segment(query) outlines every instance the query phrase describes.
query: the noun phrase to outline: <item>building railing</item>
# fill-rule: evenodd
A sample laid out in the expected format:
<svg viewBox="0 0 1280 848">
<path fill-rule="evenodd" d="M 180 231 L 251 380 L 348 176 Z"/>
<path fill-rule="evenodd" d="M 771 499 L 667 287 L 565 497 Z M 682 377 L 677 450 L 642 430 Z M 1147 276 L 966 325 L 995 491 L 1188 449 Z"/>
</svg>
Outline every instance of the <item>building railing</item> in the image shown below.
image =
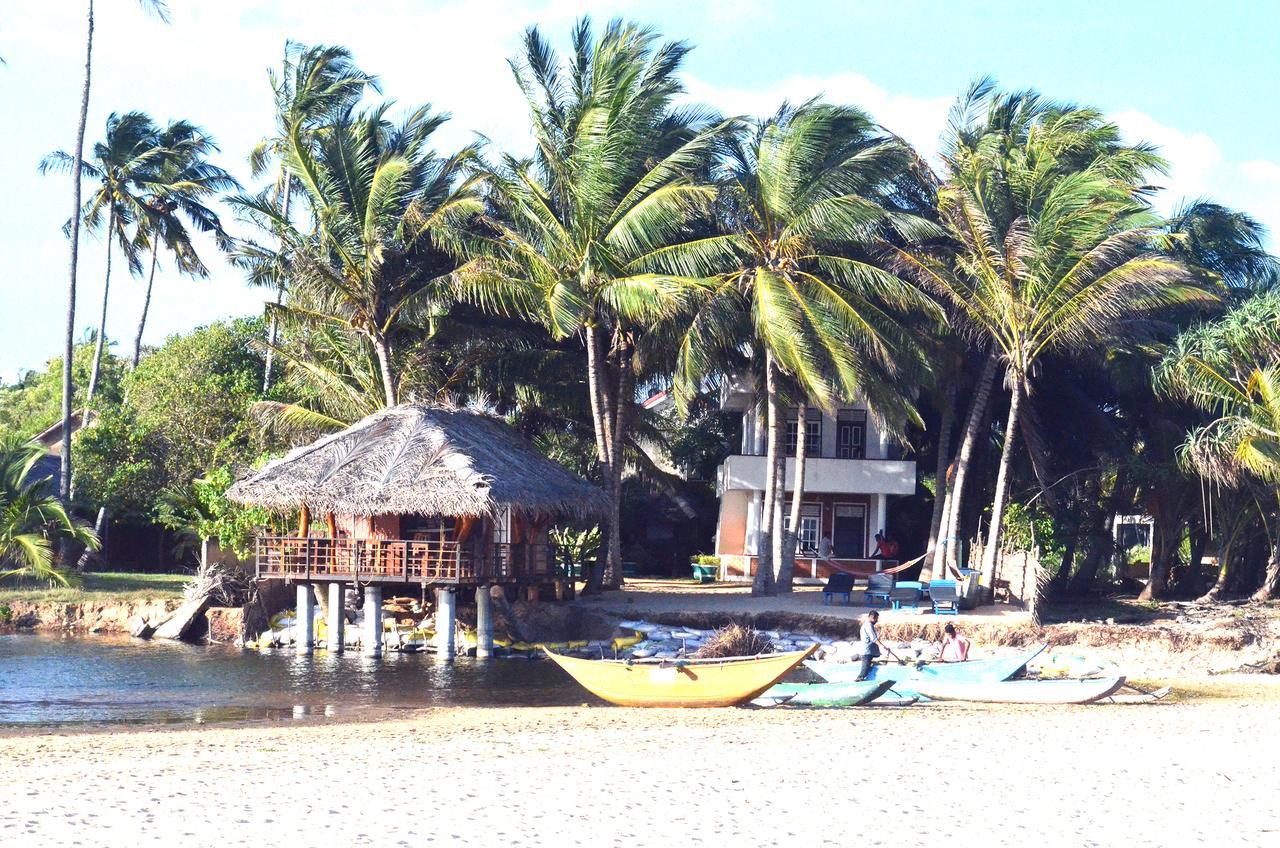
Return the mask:
<svg viewBox="0 0 1280 848">
<path fill-rule="evenodd" d="M 255 539 L 255 559 L 258 577 L 303 580 L 319 579 L 434 583 L 481 582 L 515 582 L 526 578 L 553 577 L 561 573 L 556 546 L 547 544 L 464 542 L 437 540 L 362 539 L 278 536 L 266 536 Z"/>
</svg>

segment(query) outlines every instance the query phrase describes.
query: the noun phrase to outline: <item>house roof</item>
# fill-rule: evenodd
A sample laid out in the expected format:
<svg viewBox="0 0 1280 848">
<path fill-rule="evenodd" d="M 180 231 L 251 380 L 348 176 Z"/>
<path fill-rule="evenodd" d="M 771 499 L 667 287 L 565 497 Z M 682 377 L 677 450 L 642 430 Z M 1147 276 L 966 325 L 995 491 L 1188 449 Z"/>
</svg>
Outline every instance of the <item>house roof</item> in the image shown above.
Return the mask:
<svg viewBox="0 0 1280 848">
<path fill-rule="evenodd" d="M 528 516 L 581 515 L 599 516 L 606 511 L 604 492 L 538 453 L 523 437 L 496 417 L 474 411 L 408 403 L 382 410 L 342 431 L 295 450 L 231 487 L 227 494 L 233 501 L 280 510 L 295 510 L 305 505 L 312 510 L 356 515 L 409 514 L 454 516 L 494 514 L 502 506 Z"/>
</svg>

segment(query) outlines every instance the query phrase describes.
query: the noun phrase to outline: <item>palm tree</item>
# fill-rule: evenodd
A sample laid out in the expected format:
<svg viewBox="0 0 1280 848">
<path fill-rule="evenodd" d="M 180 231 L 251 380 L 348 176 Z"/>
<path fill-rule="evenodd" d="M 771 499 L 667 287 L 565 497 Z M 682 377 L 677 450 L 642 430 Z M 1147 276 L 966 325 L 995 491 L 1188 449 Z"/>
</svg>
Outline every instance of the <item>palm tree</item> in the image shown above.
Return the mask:
<svg viewBox="0 0 1280 848">
<path fill-rule="evenodd" d="M 56 496 L 50 492 L 50 477 L 35 477 L 35 465 L 46 455 L 43 446 L 34 442 L 23 442 L 10 436 L 0 441 L 0 580 L 13 577 L 44 581 L 53 584 L 70 585 L 75 575 L 54 565 L 54 544 L 58 542 L 76 542 L 96 550 L 99 542 L 92 530 L 74 520 Z"/>
<path fill-rule="evenodd" d="M 441 314 L 452 293 L 451 277 L 462 245 L 458 230 L 482 209 L 471 178 L 464 178 L 463 169 L 475 158 L 470 146 L 447 158 L 437 156 L 428 146 L 433 132 L 448 119 L 424 106 L 409 113 L 401 124 L 393 125 L 386 119 L 387 104 L 363 113 L 341 115 L 317 138 L 295 123 L 285 161 L 291 177 L 301 184 L 315 222 L 314 229 L 298 230 L 269 195 L 233 198 L 232 203 L 281 242 L 277 250 L 247 243 L 237 248 L 236 260 L 254 273 L 264 267 L 289 266 L 297 301 L 274 308 L 284 317 L 315 326 L 332 325 L 360 334 L 371 344 L 378 364 L 383 403 L 388 407 L 398 403 L 396 345 L 399 336 Z"/>
<path fill-rule="evenodd" d="M 153 161 L 146 179 L 136 240 L 137 250 L 150 247 L 151 259 L 143 306 L 134 340 L 131 367 L 136 368 L 141 357 L 142 339 L 150 307 L 159 252 L 162 245 L 173 255 L 178 272 L 201 279 L 208 276 L 208 270 L 196 251 L 189 227 L 211 234 L 220 249 L 231 252 L 234 244 L 224 230 L 218 215 L 205 203 L 220 192 L 239 189 L 239 184 L 228 172 L 206 161 L 207 154 L 218 150 L 216 143 L 202 128 L 180 119 L 172 122 L 156 136 L 159 154 Z"/>
<path fill-rule="evenodd" d="M 1156 385 L 1172 396 L 1188 400 L 1199 409 L 1217 416 L 1209 423 L 1191 431 L 1179 454 L 1183 464 L 1210 480 L 1238 487 L 1252 480 L 1270 488 L 1268 495 L 1280 508 L 1280 290 L 1273 289 L 1255 295 L 1217 321 L 1180 335 L 1156 370 Z M 1271 534 L 1271 554 L 1263 581 L 1254 598 L 1264 601 L 1280 596 L 1280 511 L 1276 512 L 1278 532 Z"/>
<path fill-rule="evenodd" d="M 983 562 L 983 577 L 988 586 L 994 571 L 1009 480 L 1009 472 L 1023 398 L 1032 391 L 1035 369 L 1046 352 L 1086 349 L 1111 333 L 1123 320 L 1167 305 L 1210 300 L 1203 290 L 1187 285 L 1192 276 L 1185 266 L 1159 252 L 1159 223 L 1129 185 L 1092 166 L 1044 185 L 1043 199 L 1033 214 L 1015 218 L 1007 227 L 998 227 L 983 202 L 1001 191 L 1003 182 L 992 182 L 993 173 L 980 170 L 970 182 L 952 182 L 939 191 L 939 217 L 959 249 L 949 262 L 923 251 L 897 250 L 899 268 L 948 301 L 971 333 L 1000 358 L 1011 397 Z M 1034 180 L 1038 174 L 1016 171 L 1014 175 Z"/>
<path fill-rule="evenodd" d="M 798 437 L 790 533 L 784 534 L 785 461 L 781 454 L 783 383 L 793 384 L 803 412 L 809 402 L 830 410 L 838 399 L 865 398 L 891 428 L 906 420 L 919 421 L 900 387 L 890 385 L 912 362 L 900 326 L 882 306 L 887 299 L 897 305 L 922 306 L 925 301 L 906 284 L 867 261 L 851 257 L 851 250 L 882 235 L 888 226 L 907 233 L 918 231 L 923 222 L 887 210 L 894 185 L 911 162 L 900 144 L 883 134 L 864 111 L 811 101 L 799 107 L 784 106 L 771 118 L 758 122 L 748 138 L 734 138 L 721 175 L 719 205 L 727 232 L 666 250 L 662 261 L 689 274 L 706 273 L 727 260 L 733 269 L 716 275 L 681 341 L 674 385 L 679 403 L 688 404 L 705 376 L 722 368 L 748 338 L 762 363 L 768 421 L 762 550 L 752 591 L 768 593 L 775 568 L 777 589 L 790 591 L 795 535 L 802 498 L 805 454 Z"/>
<path fill-rule="evenodd" d="M 82 187 L 81 183 L 84 141 L 86 131 L 91 83 L 92 52 L 95 21 L 94 12 L 94 0 L 87 0 L 87 31 L 82 95 L 75 147 L 71 154 L 71 172 L 73 187 L 73 207 L 71 215 L 70 243 L 71 247 L 62 378 L 62 439 L 59 496 L 67 503 L 71 496 L 72 456 L 71 446 L 72 428 L 71 424 L 73 396 L 72 364 L 75 338 L 75 316 Z M 165 0 L 139 0 L 144 10 L 153 13 L 163 21 L 168 22 L 168 10 Z"/>
<path fill-rule="evenodd" d="M 252 150 L 249 158 L 252 176 L 256 179 L 265 174 L 275 160 L 278 164 L 274 188 L 281 218 L 289 222 L 291 199 L 298 186 L 284 164 L 294 128 L 298 128 L 304 137 L 313 135 L 334 118 L 352 108 L 362 97 L 367 87 L 380 91 L 377 79 L 360 71 L 347 48 L 322 45 L 308 47 L 292 41 L 286 41 L 280 73 L 268 70 L 275 106 L 275 135 L 262 139 Z M 278 332 L 278 315 L 273 310 L 270 314 L 263 387 L 264 394 L 270 390 L 275 346 Z M 252 279 L 275 288 L 277 306 L 282 303 L 287 272 L 278 267 L 268 280 L 264 274 Z"/>
<path fill-rule="evenodd" d="M 684 310 L 701 283 L 663 267 L 667 252 L 694 239 L 690 222 L 710 206 L 715 191 L 704 183 L 713 147 L 727 126 L 706 113 L 672 106 L 682 88 L 676 75 L 689 48 L 681 43 L 658 44 L 654 31 L 615 20 L 597 39 L 585 17 L 574 27 L 572 58 L 564 64 L 535 27 L 526 32 L 523 55 L 511 67 L 528 104 L 537 153 L 532 161 L 507 157 L 485 171 L 494 212 L 483 220 L 489 231 L 488 243 L 475 246 L 486 254 L 462 280 L 465 295 L 493 310 L 521 312 L 545 324 L 558 339 L 581 334 L 587 351 L 587 382 L 597 454 L 610 504 L 605 569 L 592 575 L 592 584 L 618 585 L 621 579 L 619 512 L 625 445 L 634 414 L 637 352 L 649 327 Z"/>
<path fill-rule="evenodd" d="M 1163 169 L 1163 162 L 1148 145 L 1125 145 L 1115 124 L 1106 121 L 1097 110 L 1049 101 L 1033 90 L 1001 92 L 990 77 L 976 79 L 952 107 L 943 141 L 942 157 L 948 182 L 980 184 L 987 217 L 996 229 L 1006 231 L 1021 216 L 1035 216 L 1059 179 L 1089 168 L 1120 183 L 1138 187 L 1146 173 Z M 961 537 L 967 478 L 986 424 L 998 365 L 996 354 L 980 343 L 978 352 L 984 359 L 971 390 L 971 400 L 946 491 L 939 536 L 948 543 L 938 549 L 934 569 L 955 568 L 958 564 L 956 544 Z M 958 250 L 956 244 L 914 246 L 954 257 Z M 965 326 L 963 314 L 952 314 L 952 324 Z M 927 182 L 937 184 L 942 181 L 936 176 Z"/>
<path fill-rule="evenodd" d="M 103 215 L 105 210 L 106 272 L 94 362 L 84 402 L 87 409 L 92 402 L 96 390 L 106 336 L 106 324 L 114 247 L 118 244 L 127 261 L 131 272 L 141 271 L 137 247 L 128 229 L 143 217 L 142 193 L 163 153 L 158 144 L 158 130 L 149 116 L 139 111 L 120 115 L 113 113 L 108 117 L 104 139 L 94 145 L 92 160 L 80 163 L 80 171 L 100 183 L 81 211 L 82 222 L 92 231 L 104 227 Z M 65 151 L 57 151 L 46 156 L 40 163 L 40 172 L 67 171 L 74 167 L 73 157 Z"/>
</svg>

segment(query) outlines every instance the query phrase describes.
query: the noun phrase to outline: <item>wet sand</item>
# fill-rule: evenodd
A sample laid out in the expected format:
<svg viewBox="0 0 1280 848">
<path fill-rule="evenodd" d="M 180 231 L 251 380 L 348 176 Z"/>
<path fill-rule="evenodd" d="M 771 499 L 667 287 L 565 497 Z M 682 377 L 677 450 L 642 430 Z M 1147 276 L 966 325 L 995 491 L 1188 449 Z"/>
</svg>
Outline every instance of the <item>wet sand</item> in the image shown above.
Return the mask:
<svg viewBox="0 0 1280 848">
<path fill-rule="evenodd" d="M 242 845 L 429 845 L 529 846 L 840 845 L 1280 845 L 1280 816 L 1273 805 L 1280 783 L 1272 754 L 1277 701 L 1230 698 L 1150 705 L 1034 708 L 939 705 L 903 709 L 658 711 L 605 708 L 436 709 L 385 721 L 0 735 L 0 833 L 10 844 L 27 846 Z"/>
</svg>

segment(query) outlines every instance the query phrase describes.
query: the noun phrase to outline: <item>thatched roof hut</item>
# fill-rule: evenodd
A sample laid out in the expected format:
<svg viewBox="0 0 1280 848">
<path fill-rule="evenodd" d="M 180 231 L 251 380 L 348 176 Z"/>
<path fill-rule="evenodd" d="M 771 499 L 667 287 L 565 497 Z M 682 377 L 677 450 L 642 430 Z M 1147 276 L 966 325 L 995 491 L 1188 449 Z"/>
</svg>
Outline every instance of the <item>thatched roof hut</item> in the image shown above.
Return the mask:
<svg viewBox="0 0 1280 848">
<path fill-rule="evenodd" d="M 351 515 L 383 515 L 492 516 L 505 506 L 514 514 L 538 521 L 560 515 L 602 516 L 607 506 L 602 491 L 538 453 L 525 439 L 498 418 L 475 411 L 407 403 L 380 411 L 341 431 L 293 451 L 236 484 L 226 493 L 234 501 L 284 511 L 300 509 Z"/>
</svg>

